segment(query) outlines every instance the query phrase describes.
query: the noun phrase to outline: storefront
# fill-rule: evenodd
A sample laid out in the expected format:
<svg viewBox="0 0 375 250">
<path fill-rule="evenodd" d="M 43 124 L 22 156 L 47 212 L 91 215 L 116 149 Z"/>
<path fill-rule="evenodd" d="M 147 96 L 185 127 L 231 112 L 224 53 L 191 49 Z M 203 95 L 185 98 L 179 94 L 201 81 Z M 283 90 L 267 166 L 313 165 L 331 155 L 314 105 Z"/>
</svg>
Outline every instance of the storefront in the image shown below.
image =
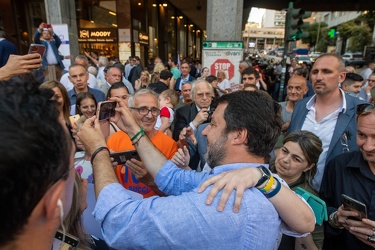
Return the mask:
<svg viewBox="0 0 375 250">
<path fill-rule="evenodd" d="M 114 56 L 118 57 L 119 52 L 118 49 L 118 36 L 117 29 L 113 28 L 82 28 L 78 30 L 78 34 L 79 48 L 80 54 L 84 54 L 84 52 L 94 52 L 100 56 L 105 56 L 108 58 Z"/>
</svg>

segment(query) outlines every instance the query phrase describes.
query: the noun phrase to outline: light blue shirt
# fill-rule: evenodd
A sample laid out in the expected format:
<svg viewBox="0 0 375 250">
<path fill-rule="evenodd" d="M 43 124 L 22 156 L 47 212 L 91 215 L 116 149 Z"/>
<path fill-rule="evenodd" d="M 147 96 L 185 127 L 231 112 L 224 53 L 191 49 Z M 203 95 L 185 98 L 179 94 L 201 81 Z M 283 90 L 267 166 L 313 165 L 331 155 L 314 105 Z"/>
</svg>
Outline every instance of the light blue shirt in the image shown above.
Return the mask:
<svg viewBox="0 0 375 250">
<path fill-rule="evenodd" d="M 93 214 L 101 226 L 105 241 L 113 248 L 122 249 L 258 249 L 273 249 L 279 231 L 280 221 L 279 217 L 273 206 L 260 191 L 254 188 L 246 190 L 238 213 L 233 213 L 234 195 L 233 191 L 223 212 L 217 212 L 219 198 L 215 198 L 214 203 L 208 207 L 205 203 L 210 187 L 201 194 L 196 193 L 200 183 L 211 176 L 242 167 L 249 166 L 249 163 L 238 164 L 230 164 L 216 167 L 209 173 L 201 173 L 177 168 L 171 161 L 167 161 L 157 175 L 155 181 L 161 190 L 171 196 L 165 197 L 158 197 L 154 196 L 143 200 L 133 200 L 122 186 L 117 183 L 107 185 L 100 193 Z"/>
</svg>

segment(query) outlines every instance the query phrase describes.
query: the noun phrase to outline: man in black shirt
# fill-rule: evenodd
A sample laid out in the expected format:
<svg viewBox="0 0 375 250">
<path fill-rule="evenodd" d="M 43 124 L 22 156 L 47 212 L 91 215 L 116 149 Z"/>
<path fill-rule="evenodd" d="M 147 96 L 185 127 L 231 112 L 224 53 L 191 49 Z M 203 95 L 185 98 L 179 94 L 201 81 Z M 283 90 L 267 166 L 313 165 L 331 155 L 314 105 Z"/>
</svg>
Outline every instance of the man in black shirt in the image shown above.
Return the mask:
<svg viewBox="0 0 375 250">
<path fill-rule="evenodd" d="M 165 90 L 169 89 L 169 85 L 172 77 L 173 76 L 171 72 L 170 71 L 166 69 L 167 70 L 162 70 L 160 73 L 160 78 L 158 82 L 149 84 L 149 88 L 158 94 L 159 94 Z"/>
<path fill-rule="evenodd" d="M 373 249 L 375 246 L 375 164 L 375 130 L 372 128 L 375 123 L 375 108 L 373 104 L 361 104 L 357 106 L 357 120 L 358 124 L 356 138 L 356 142 L 361 152 L 355 151 L 339 155 L 332 159 L 326 166 L 321 186 L 320 193 L 321 198 L 326 202 L 329 216 L 329 220 L 325 225 L 325 236 L 323 249 L 346 249 L 350 250 L 359 249 Z M 358 212 L 346 211 L 342 203 L 342 193 L 365 204 L 367 208 L 367 218 L 370 220 L 355 220 L 350 217 L 358 216 Z M 345 132 L 342 137 L 346 137 L 351 136 Z M 341 142 L 345 143 L 345 138 L 340 138 Z"/>
</svg>

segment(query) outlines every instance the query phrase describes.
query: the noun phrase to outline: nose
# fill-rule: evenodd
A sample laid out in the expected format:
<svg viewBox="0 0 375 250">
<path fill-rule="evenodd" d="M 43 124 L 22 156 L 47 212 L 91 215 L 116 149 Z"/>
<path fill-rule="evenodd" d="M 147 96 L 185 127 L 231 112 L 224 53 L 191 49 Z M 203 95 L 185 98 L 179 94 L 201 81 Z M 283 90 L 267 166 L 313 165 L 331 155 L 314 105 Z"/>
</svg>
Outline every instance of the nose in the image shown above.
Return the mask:
<svg viewBox="0 0 375 250">
<path fill-rule="evenodd" d="M 369 138 L 368 137 L 363 145 L 363 149 L 367 152 L 370 152 L 375 150 L 375 139 Z"/>
<path fill-rule="evenodd" d="M 202 131 L 202 135 L 205 136 L 207 136 L 208 132 L 209 132 L 210 128 L 211 125 L 209 125 L 211 124 L 207 125 L 205 129 Z"/>
</svg>

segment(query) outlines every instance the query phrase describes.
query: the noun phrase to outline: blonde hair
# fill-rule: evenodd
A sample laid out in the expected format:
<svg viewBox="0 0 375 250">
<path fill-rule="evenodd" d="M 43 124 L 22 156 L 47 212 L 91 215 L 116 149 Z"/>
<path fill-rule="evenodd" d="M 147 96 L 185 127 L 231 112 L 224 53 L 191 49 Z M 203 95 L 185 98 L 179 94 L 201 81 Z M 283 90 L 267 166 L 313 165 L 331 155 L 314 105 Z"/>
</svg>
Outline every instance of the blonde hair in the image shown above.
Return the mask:
<svg viewBox="0 0 375 250">
<path fill-rule="evenodd" d="M 153 73 L 151 79 L 151 83 L 155 83 L 155 82 L 159 81 L 160 77 L 160 72 L 164 70 L 165 68 L 164 64 L 162 63 L 158 63 L 154 66 Z"/>
<path fill-rule="evenodd" d="M 179 96 L 176 91 L 171 89 L 166 89 L 168 90 L 164 90 L 161 94 L 160 92 L 160 96 L 161 96 L 165 99 L 169 97 L 170 98 L 170 102 L 173 106 L 174 107 L 176 106 L 179 100 Z"/>
</svg>

